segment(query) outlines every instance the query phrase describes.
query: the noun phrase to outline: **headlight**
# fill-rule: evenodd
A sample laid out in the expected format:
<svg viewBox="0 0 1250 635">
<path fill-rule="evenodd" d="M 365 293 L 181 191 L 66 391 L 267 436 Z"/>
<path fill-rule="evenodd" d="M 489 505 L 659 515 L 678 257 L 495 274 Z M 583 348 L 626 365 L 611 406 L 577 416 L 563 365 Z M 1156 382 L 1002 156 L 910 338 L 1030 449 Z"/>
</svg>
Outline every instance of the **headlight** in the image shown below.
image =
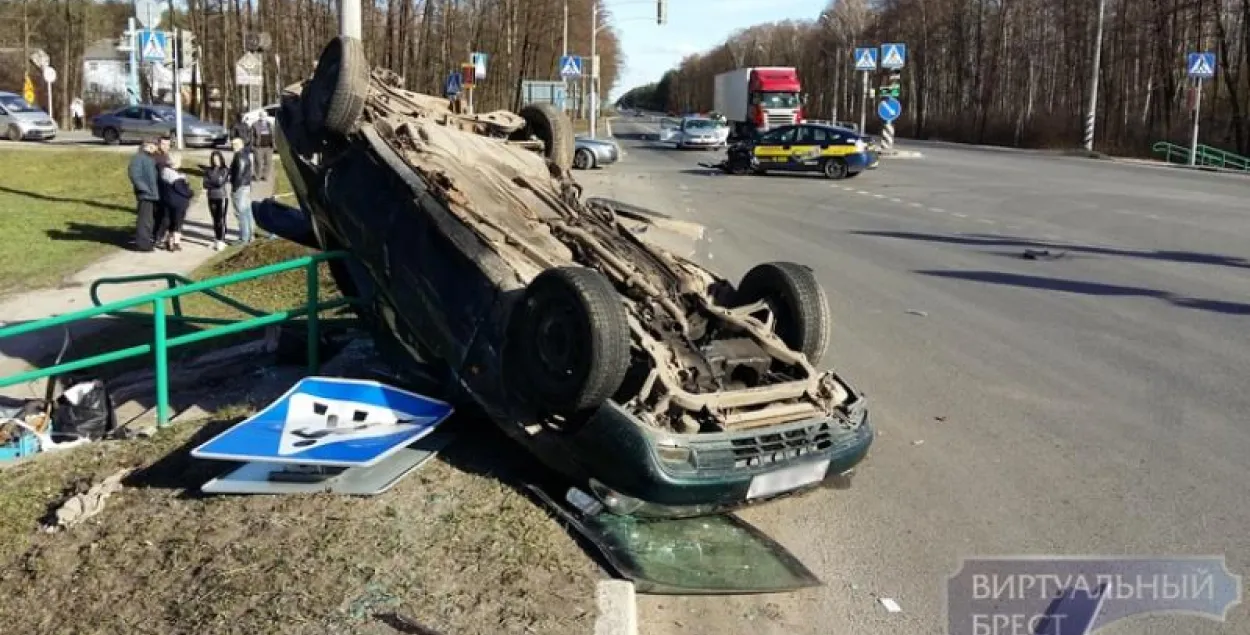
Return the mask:
<svg viewBox="0 0 1250 635">
<path fill-rule="evenodd" d="M 864 152 L 866 150 L 867 146 L 862 139 L 857 139 L 855 143 L 856 150 L 860 152 Z"/>
</svg>

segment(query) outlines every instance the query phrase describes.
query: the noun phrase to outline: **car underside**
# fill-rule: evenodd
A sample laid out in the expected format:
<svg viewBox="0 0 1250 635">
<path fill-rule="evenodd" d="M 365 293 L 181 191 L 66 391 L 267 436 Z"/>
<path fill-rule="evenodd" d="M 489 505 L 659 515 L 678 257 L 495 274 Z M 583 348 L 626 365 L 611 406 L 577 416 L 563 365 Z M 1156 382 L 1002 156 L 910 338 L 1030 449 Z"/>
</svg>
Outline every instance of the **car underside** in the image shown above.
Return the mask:
<svg viewBox="0 0 1250 635">
<path fill-rule="evenodd" d="M 455 220 L 449 234 L 468 230 L 474 240 L 457 242 L 471 264 L 436 275 L 427 268 L 406 291 L 382 290 L 383 302 L 399 315 L 373 324 L 404 323 L 424 354 L 438 357 L 469 396 L 512 436 L 523 441 L 546 435 L 572 435 L 610 410 L 648 439 L 765 438 L 772 432 L 820 427 L 853 437 L 853 444 L 781 435 L 771 448 L 756 442 L 756 462 L 732 463 L 750 477 L 839 451 L 847 454 L 829 472 L 844 472 L 865 456 L 870 439 L 863 397 L 836 374 L 816 368 L 831 337 L 829 303 L 812 270 L 788 261 L 757 265 L 736 286 L 689 259 L 649 244 L 637 226 L 667 222 L 662 215 L 612 200 L 585 197 L 570 175 L 573 135 L 566 117 L 547 105 L 478 114 L 462 114 L 447 100 L 405 90 L 401 78 L 386 70 L 361 70 L 362 53 L 344 49 L 333 66 L 323 63 L 310 81 L 287 89 L 279 116 L 280 150 L 302 206 L 311 212 L 322 248 L 345 248 L 369 261 L 369 251 L 344 223 L 382 211 L 365 204 L 332 203 L 325 191 L 339 162 L 370 160 L 416 184 L 408 201 L 389 199 L 387 214 L 420 214 Z M 415 309 L 440 313 L 433 321 L 405 316 L 406 295 L 420 295 L 426 305 L 440 302 L 439 284 L 484 288 L 477 324 L 457 330 L 454 306 Z M 397 268 L 393 249 L 381 261 L 365 262 L 374 279 Z M 708 501 L 678 494 L 673 501 L 697 505 Z M 577 440 L 560 445 L 576 452 Z"/>
</svg>

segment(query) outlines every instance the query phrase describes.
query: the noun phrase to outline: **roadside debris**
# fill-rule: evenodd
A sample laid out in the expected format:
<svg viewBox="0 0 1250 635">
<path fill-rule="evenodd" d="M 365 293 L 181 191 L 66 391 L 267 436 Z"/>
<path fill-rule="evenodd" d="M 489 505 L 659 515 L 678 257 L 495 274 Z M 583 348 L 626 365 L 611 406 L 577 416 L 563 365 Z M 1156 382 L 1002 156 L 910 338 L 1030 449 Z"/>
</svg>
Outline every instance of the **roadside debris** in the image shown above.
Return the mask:
<svg viewBox="0 0 1250 635">
<path fill-rule="evenodd" d="M 907 310 L 906 313 L 912 315 L 923 317 L 928 317 L 928 313 L 924 311 L 918 310 Z"/>
<path fill-rule="evenodd" d="M 920 440 L 914 440 L 912 443 L 913 446 L 917 446 L 922 445 L 926 442 L 922 439 L 918 439 Z"/>
<path fill-rule="evenodd" d="M 890 613 L 900 613 L 902 610 L 898 603 L 894 599 L 882 597 L 878 600 L 884 608 Z"/>
<path fill-rule="evenodd" d="M 133 468 L 126 468 L 116 472 L 99 483 L 91 487 L 87 492 L 73 496 L 64 502 L 54 513 L 55 522 L 44 526 L 44 530 L 49 533 L 75 526 L 103 511 L 106 499 L 114 493 L 122 489 L 122 480 L 132 472 Z"/>
<path fill-rule="evenodd" d="M 1043 249 L 1039 250 L 1035 249 L 1026 249 L 1022 254 L 1021 258 L 1028 260 L 1056 260 L 1065 257 L 1068 251 L 1053 253 L 1049 250 Z"/>
</svg>

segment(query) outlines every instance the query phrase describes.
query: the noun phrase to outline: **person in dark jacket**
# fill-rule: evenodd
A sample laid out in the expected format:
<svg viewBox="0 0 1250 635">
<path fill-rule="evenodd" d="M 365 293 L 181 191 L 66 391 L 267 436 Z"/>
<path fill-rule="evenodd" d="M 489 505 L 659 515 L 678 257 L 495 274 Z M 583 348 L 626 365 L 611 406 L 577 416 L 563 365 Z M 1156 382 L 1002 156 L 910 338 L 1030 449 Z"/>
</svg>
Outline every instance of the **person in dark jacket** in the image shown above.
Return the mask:
<svg viewBox="0 0 1250 635">
<path fill-rule="evenodd" d="M 181 251 L 181 242 L 182 226 L 187 212 L 194 195 L 185 177 L 179 170 L 181 166 L 181 156 L 177 153 L 168 153 L 166 157 L 165 165 L 161 168 L 160 181 L 160 190 L 161 200 L 166 212 L 167 236 L 166 249 L 170 251 Z"/>
<path fill-rule="evenodd" d="M 252 129 L 244 120 L 244 113 L 240 113 L 236 122 L 231 128 L 230 136 L 232 140 L 237 138 L 242 140 L 245 146 L 250 148 L 253 144 Z"/>
<path fill-rule="evenodd" d="M 154 155 L 156 151 L 156 143 L 151 140 L 145 140 L 130 162 L 128 168 L 128 174 L 137 202 L 137 214 L 135 248 L 142 252 L 152 252 L 155 235 L 155 212 L 160 203 L 159 173 Z"/>
<path fill-rule="evenodd" d="M 271 174 L 273 156 L 274 152 L 273 123 L 263 109 L 252 127 L 252 144 L 256 160 L 256 178 L 261 181 L 268 181 Z"/>
<path fill-rule="evenodd" d="M 253 238 L 253 218 L 251 200 L 251 187 L 254 173 L 253 169 L 254 161 L 250 148 L 246 147 L 241 138 L 231 139 L 231 146 L 234 151 L 230 168 L 230 181 L 235 212 L 239 224 L 240 244 L 249 244 Z"/>
<path fill-rule="evenodd" d="M 227 166 L 221 151 L 214 151 L 211 155 L 209 164 L 204 170 L 203 186 L 205 190 L 213 227 L 214 237 L 214 250 L 219 251 L 224 250 L 227 227 L 226 215 L 228 194 L 227 190 L 230 179 L 230 170 Z"/>
</svg>

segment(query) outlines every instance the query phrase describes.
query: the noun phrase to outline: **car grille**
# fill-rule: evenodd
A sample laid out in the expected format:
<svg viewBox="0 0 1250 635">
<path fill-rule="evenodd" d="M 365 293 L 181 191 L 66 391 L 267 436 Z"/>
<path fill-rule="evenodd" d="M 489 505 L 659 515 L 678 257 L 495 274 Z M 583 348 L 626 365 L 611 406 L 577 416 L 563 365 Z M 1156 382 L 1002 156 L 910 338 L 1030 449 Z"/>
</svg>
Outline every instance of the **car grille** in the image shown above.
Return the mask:
<svg viewBox="0 0 1250 635">
<path fill-rule="evenodd" d="M 848 443 L 853 442 L 853 438 L 839 432 L 843 431 L 841 421 L 835 418 L 779 430 L 774 429 L 758 434 L 691 441 L 692 459 L 697 470 L 702 473 L 724 473 L 746 471 L 763 471 L 787 464 L 814 453 L 826 453 L 835 449 L 839 440 Z"/>
<path fill-rule="evenodd" d="M 767 121 L 769 128 L 773 128 L 791 125 L 794 123 L 794 116 L 791 114 L 770 114 L 767 115 Z"/>
</svg>

